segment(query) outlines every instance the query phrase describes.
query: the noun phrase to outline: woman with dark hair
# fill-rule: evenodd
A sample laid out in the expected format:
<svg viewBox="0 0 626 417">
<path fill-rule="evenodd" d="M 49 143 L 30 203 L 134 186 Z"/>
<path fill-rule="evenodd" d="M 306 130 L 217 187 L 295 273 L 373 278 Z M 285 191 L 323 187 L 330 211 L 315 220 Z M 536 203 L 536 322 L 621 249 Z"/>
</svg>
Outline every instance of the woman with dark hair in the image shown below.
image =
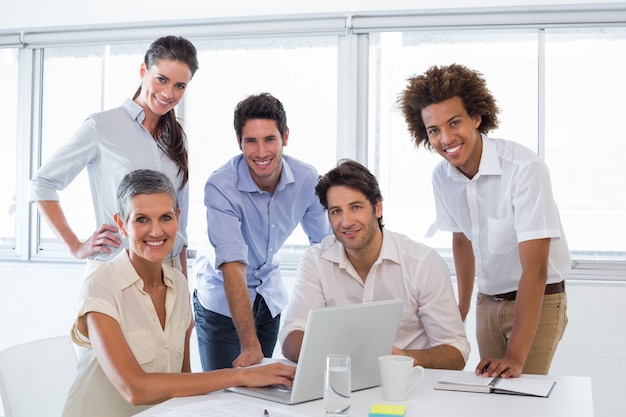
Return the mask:
<svg viewBox="0 0 626 417">
<path fill-rule="evenodd" d="M 89 116 L 70 139 L 56 151 L 31 180 L 31 201 L 35 201 L 40 212 L 55 233 L 67 246 L 72 254 L 79 259 L 88 258 L 88 270 L 92 270 L 103 261 L 111 260 L 125 245 L 113 220 L 115 209 L 115 193 L 124 175 L 136 169 L 152 169 L 164 173 L 176 187 L 181 210 L 180 229 L 173 250 L 164 261 L 186 274 L 186 229 L 188 209 L 188 162 L 186 136 L 174 113 L 174 108 L 179 102 L 198 67 L 196 49 L 191 42 L 181 37 L 165 36 L 154 41 L 150 46 L 140 67 L 141 84 L 132 100 L 127 99 L 123 106 Z M 84 241 L 79 240 L 69 224 L 59 201 L 58 191 L 64 189 L 86 166 L 88 171 L 96 220 L 98 229 Z"/>
</svg>

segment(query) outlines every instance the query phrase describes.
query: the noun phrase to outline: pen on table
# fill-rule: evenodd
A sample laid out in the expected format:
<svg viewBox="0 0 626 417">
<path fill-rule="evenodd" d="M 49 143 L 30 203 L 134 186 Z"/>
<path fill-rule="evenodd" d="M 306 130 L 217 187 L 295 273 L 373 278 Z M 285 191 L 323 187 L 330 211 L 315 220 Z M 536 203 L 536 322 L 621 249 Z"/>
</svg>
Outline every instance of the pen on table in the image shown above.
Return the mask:
<svg viewBox="0 0 626 417">
<path fill-rule="evenodd" d="M 269 417 L 269 413 L 267 409 L 265 409 L 263 414 L 264 416 L 265 417 Z"/>
</svg>

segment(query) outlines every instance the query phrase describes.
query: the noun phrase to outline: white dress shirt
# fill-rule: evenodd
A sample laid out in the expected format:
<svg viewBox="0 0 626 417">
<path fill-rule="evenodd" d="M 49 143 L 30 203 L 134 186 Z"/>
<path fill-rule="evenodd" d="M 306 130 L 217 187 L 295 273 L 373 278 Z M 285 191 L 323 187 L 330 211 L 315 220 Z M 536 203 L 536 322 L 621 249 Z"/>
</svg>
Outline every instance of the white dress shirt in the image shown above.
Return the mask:
<svg viewBox="0 0 626 417">
<path fill-rule="evenodd" d="M 514 142 L 489 138 L 483 135 L 483 148 L 478 173 L 470 180 L 457 169 L 444 160 L 433 170 L 433 185 L 436 204 L 438 229 L 454 232 L 462 232 L 472 243 L 476 266 L 477 286 L 480 292 L 487 294 L 499 294 L 517 290 L 522 271 L 518 247 L 520 242 L 536 239 L 551 238 L 548 268 L 548 283 L 556 283 L 565 279 L 571 265 L 569 251 L 552 191 L 548 167 L 531 150 Z"/>
<path fill-rule="evenodd" d="M 290 332 L 297 330 L 305 330 L 309 310 L 329 306 L 336 306 L 394 299 L 404 299 L 405 303 L 394 346 L 400 349 L 425 349 L 444 344 L 455 346 L 467 361 L 470 350 L 451 283 L 449 270 L 445 262 L 436 251 L 403 235 L 383 229 L 383 242 L 379 257 L 370 270 L 364 283 L 358 275 L 347 257 L 343 246 L 333 235 L 325 238 L 322 242 L 307 249 L 298 267 L 295 287 L 283 316 L 283 323 L 279 336 L 282 343 Z"/>
</svg>

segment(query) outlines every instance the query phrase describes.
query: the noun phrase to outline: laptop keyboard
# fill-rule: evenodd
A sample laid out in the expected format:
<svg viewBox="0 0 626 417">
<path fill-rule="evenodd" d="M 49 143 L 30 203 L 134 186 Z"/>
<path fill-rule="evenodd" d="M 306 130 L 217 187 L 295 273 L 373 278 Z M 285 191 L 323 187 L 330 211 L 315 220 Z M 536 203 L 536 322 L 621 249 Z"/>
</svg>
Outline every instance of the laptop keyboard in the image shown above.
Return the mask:
<svg viewBox="0 0 626 417">
<path fill-rule="evenodd" d="M 291 390 L 292 389 L 282 384 L 270 384 L 272 385 L 268 385 L 267 388 L 273 390 L 273 391 L 284 392 L 290 392 Z"/>
</svg>

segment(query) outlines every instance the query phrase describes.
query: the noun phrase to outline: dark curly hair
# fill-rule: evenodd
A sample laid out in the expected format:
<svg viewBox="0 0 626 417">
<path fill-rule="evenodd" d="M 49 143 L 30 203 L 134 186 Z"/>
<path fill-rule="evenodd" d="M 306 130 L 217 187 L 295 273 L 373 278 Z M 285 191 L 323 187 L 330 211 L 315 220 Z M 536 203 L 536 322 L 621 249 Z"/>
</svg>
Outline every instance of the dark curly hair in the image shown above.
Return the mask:
<svg viewBox="0 0 626 417">
<path fill-rule="evenodd" d="M 346 186 L 354 189 L 362 193 L 374 207 L 378 202 L 383 200 L 377 179 L 367 168 L 358 162 L 348 159 L 342 159 L 337 164 L 337 166 L 319 178 L 319 182 L 314 189 L 323 207 L 328 211 L 328 204 L 327 193 L 330 188 L 334 186 Z M 379 227 L 382 229 L 384 225 L 381 216 L 378 220 Z"/>
<path fill-rule="evenodd" d="M 491 130 L 497 128 L 499 123 L 497 116 L 500 110 L 496 104 L 495 99 L 487 87 L 486 82 L 482 74 L 459 64 L 452 64 L 448 66 L 432 66 L 423 74 L 409 78 L 407 87 L 400 94 L 396 103 L 402 112 L 415 145 L 418 148 L 420 144 L 428 149 L 432 150 L 422 118 L 422 110 L 429 105 L 438 103 L 456 96 L 460 97 L 466 110 L 471 117 L 481 115 L 482 121 L 478 128 L 479 132 L 486 134 Z"/>
</svg>

